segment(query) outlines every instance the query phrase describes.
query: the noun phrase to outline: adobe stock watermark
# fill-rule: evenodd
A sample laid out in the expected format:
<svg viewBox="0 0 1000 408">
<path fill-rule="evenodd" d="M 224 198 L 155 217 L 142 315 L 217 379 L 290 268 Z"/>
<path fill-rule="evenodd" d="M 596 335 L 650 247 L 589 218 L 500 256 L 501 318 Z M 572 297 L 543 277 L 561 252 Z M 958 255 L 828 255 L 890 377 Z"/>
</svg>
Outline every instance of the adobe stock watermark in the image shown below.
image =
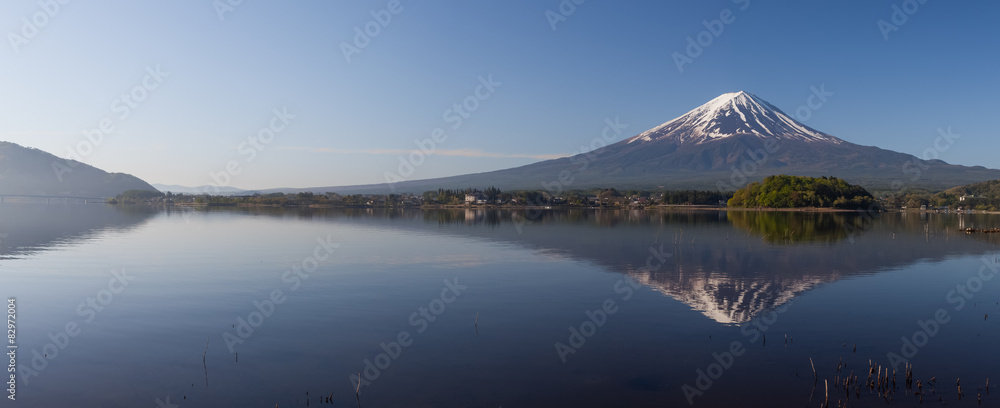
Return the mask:
<svg viewBox="0 0 1000 408">
<path fill-rule="evenodd" d="M 795 109 L 795 119 L 801 122 L 807 122 L 812 116 L 814 112 L 819 110 L 828 102 L 829 98 L 835 95 L 834 93 L 826 90 L 825 87 L 825 83 L 818 86 L 820 87 L 810 86 L 810 90 L 811 94 L 806 98 L 806 102 Z"/>
<path fill-rule="evenodd" d="M 923 172 L 931 168 L 926 161 L 939 159 L 941 153 L 948 151 L 962 135 L 953 132 L 951 127 L 937 129 L 938 135 L 922 153 L 920 158 L 914 156 L 903 163 L 901 167 L 902 173 L 912 176 L 905 180 L 893 180 L 890 184 L 890 196 L 904 195 L 909 187 L 921 178 Z M 855 241 L 854 237 L 860 232 L 868 229 L 859 227 L 853 223 L 845 223 L 844 227 L 847 232 L 847 239 L 852 245 Z M 867 223 L 874 219 L 874 214 L 881 212 L 881 207 L 873 203 L 873 205 L 861 213 L 860 221 Z"/>
<path fill-rule="evenodd" d="M 951 321 L 951 316 L 945 308 L 938 308 L 930 319 L 924 320 L 918 319 L 916 323 L 919 328 L 910 336 L 902 336 L 900 349 L 899 353 L 893 352 L 888 352 L 887 357 L 890 363 L 896 370 L 900 370 L 899 364 L 910 363 L 910 359 L 914 358 L 922 347 L 926 346 L 939 332 L 942 327 Z M 979 267 L 977 273 L 968 278 L 966 282 L 957 286 L 945 294 L 946 303 L 953 305 L 952 310 L 956 312 L 961 311 L 972 298 L 983 289 L 984 284 L 994 278 L 1000 267 L 987 256 L 981 258 L 983 265 Z"/>
<path fill-rule="evenodd" d="M 897 31 L 908 21 L 910 17 L 917 13 L 921 5 L 925 4 L 928 0 L 905 0 L 900 4 L 894 4 L 890 6 L 891 11 L 887 22 L 884 18 L 876 21 L 876 25 L 883 37 L 885 42 L 889 40 L 889 33 Z"/>
<path fill-rule="evenodd" d="M 587 340 L 593 337 L 607 322 L 609 317 L 618 312 L 619 307 L 613 298 L 609 297 L 603 301 L 599 307 L 593 311 L 585 310 L 583 314 L 587 317 L 579 325 L 568 327 L 569 335 L 566 343 L 558 342 L 554 344 L 556 354 L 564 365 L 567 361 L 567 356 L 576 353 L 586 344 Z M 659 270 L 674 255 L 664 251 L 663 244 L 658 247 L 654 246 L 647 248 L 651 255 L 647 257 L 645 265 L 639 272 L 644 273 L 651 273 Z M 625 277 L 613 284 L 613 291 L 621 297 L 621 303 L 628 302 L 633 296 L 635 290 L 642 286 L 629 277 Z"/>
<path fill-rule="evenodd" d="M 732 9 L 726 8 L 719 13 L 719 18 L 711 20 L 703 20 L 702 24 L 706 29 L 692 36 L 686 37 L 687 43 L 683 53 L 674 51 L 671 55 L 679 73 L 684 73 L 684 64 L 691 64 L 703 54 L 704 50 L 711 46 L 715 41 L 719 37 L 724 33 L 726 26 L 736 21 L 736 16 Z M 731 0 L 735 4 L 740 4 L 739 11 L 745 11 L 750 5 L 750 0 Z"/>
<path fill-rule="evenodd" d="M 244 0 L 214 0 L 212 3 L 213 9 L 215 10 L 220 21 L 225 21 L 225 14 L 235 12 L 236 8 L 243 4 Z"/>
<path fill-rule="evenodd" d="M 165 401 L 158 398 L 156 398 L 154 402 L 156 403 L 157 408 L 179 408 L 180 406 L 176 404 L 171 403 L 169 394 L 165 399 Z"/>
<path fill-rule="evenodd" d="M 412 151 L 407 155 L 398 155 L 399 163 L 395 172 L 385 171 L 384 177 L 391 191 L 395 193 L 395 184 L 407 180 L 412 177 L 416 169 L 424 163 L 428 157 L 432 156 L 436 150 L 438 145 L 445 142 L 449 137 L 444 128 L 440 127 L 432 129 L 429 138 L 417 139 L 413 140 L 418 149 Z M 455 103 L 443 112 L 442 119 L 449 124 L 452 131 L 457 131 L 472 114 L 480 109 L 482 103 L 490 98 L 503 83 L 494 80 L 492 74 L 478 77 L 478 83 L 471 94 L 466 97 L 459 103 Z"/>
<path fill-rule="evenodd" d="M 618 312 L 619 308 L 614 299 L 609 297 L 603 301 L 599 307 L 593 311 L 585 310 L 583 314 L 587 317 L 578 325 L 569 327 L 568 345 L 562 342 L 555 342 L 555 351 L 561 362 L 565 365 L 568 354 L 574 354 L 584 346 L 587 340 L 595 335 L 598 329 L 602 328 L 607 322 L 609 317 Z M 628 302 L 632 297 L 635 290 L 641 286 L 632 279 L 627 277 L 616 282 L 613 286 L 614 293 L 621 295 L 621 303 Z"/>
<path fill-rule="evenodd" d="M 361 26 L 354 26 L 354 36 L 351 42 L 341 42 L 339 46 L 344 57 L 348 64 L 352 62 L 354 57 L 361 54 L 363 50 L 370 46 L 373 40 L 381 35 L 384 29 L 386 29 L 392 21 L 394 16 L 399 15 L 403 10 L 403 6 L 399 0 L 389 0 L 384 8 L 370 11 L 371 19 Z"/>
<path fill-rule="evenodd" d="M 52 162 L 51 166 L 59 182 L 63 181 L 65 174 L 70 173 L 91 154 L 102 145 L 106 137 L 116 130 L 115 120 L 124 121 L 129 118 L 142 102 L 146 101 L 152 92 L 158 89 L 170 74 L 161 70 L 159 64 L 154 67 L 148 65 L 145 69 L 145 74 L 140 82 L 111 102 L 109 106 L 111 112 L 116 115 L 102 118 L 95 128 L 82 130 L 83 138 L 74 145 L 66 146 L 67 153 L 65 159 L 61 161 L 57 160 Z"/>
<path fill-rule="evenodd" d="M 597 156 L 601 154 L 608 145 L 620 139 L 629 125 L 621 123 L 619 115 L 612 118 L 608 117 L 603 121 L 605 125 L 599 137 L 595 137 L 590 141 L 589 145 L 581 146 L 570 156 L 570 163 L 579 166 L 574 170 L 562 170 L 551 181 L 541 181 L 541 187 L 551 195 L 558 195 L 565 191 L 574 183 L 576 175 L 586 170 L 592 161 L 596 160 Z M 523 226 L 530 220 L 538 219 L 542 215 L 542 210 L 538 208 L 528 208 L 524 217 L 515 214 L 512 215 L 512 221 L 519 234 L 523 233 Z"/>
<path fill-rule="evenodd" d="M 278 288 L 272 290 L 266 298 L 252 301 L 253 310 L 247 313 L 245 320 L 243 315 L 236 317 L 231 333 L 228 329 L 221 334 L 222 338 L 231 354 L 236 352 L 235 346 L 243 343 L 275 313 L 276 309 L 287 301 L 286 291 Z M 311 256 L 307 256 L 299 262 L 294 264 L 280 275 L 281 282 L 288 284 L 287 293 L 293 293 L 301 287 L 303 281 L 308 280 L 312 273 L 316 272 L 322 262 L 327 261 L 341 244 L 332 242 L 332 236 L 328 235 L 325 239 L 321 237 L 316 238 L 317 244 L 314 248 Z"/>
<path fill-rule="evenodd" d="M 6 383 L 7 387 L 8 399 L 16 401 L 17 374 L 15 374 L 17 367 L 17 328 L 18 324 L 17 313 L 17 299 L 12 297 L 7 300 L 5 317 L 6 323 L 7 342 L 6 351 L 6 356 L 9 361 L 6 372 L 9 373 L 9 379 Z"/>
<path fill-rule="evenodd" d="M 729 182 L 723 181 L 718 181 L 716 186 L 719 191 L 724 192 L 737 190 L 747 185 L 751 176 L 756 174 L 759 169 L 770 160 L 771 155 L 780 150 L 780 146 L 777 140 L 769 138 L 764 140 L 762 149 L 754 149 L 748 148 L 743 152 L 746 156 L 738 167 L 735 164 L 730 166 L 731 172 Z"/>
<path fill-rule="evenodd" d="M 561 0 L 555 10 L 549 9 L 543 13 L 553 32 L 557 31 L 557 24 L 565 22 L 568 18 L 574 14 L 577 9 L 577 6 L 584 4 L 587 0 Z"/>
<path fill-rule="evenodd" d="M 40 9 L 32 14 L 30 17 L 21 17 L 22 24 L 20 32 L 14 31 L 9 31 L 7 37 L 12 49 L 15 54 L 19 53 L 22 46 L 26 45 L 39 35 L 40 31 L 49 25 L 50 21 L 58 15 L 64 6 L 71 2 L 69 0 L 42 0 L 37 2 Z"/>
<path fill-rule="evenodd" d="M 378 345 L 381 352 L 377 352 L 371 359 L 365 358 L 362 363 L 364 368 L 357 373 L 350 374 L 348 378 L 352 385 L 352 389 L 360 392 L 361 386 L 370 386 L 390 367 L 393 362 L 399 359 L 405 349 L 413 344 L 414 338 L 408 330 L 401 330 L 388 344 L 383 342 Z M 444 286 L 440 291 L 440 295 L 428 302 L 427 306 L 421 306 L 409 316 L 408 321 L 411 326 L 416 328 L 416 333 L 420 334 L 426 331 L 446 310 L 448 306 L 457 300 L 469 286 L 458 284 L 458 277 L 443 280 Z"/>
<path fill-rule="evenodd" d="M 41 352 L 37 349 L 32 349 L 30 365 L 22 361 L 17 369 L 19 377 L 25 386 L 29 385 L 28 378 L 37 377 L 49 366 L 49 362 L 59 356 L 70 344 L 72 339 L 80 335 L 84 326 L 94 321 L 98 315 L 113 303 L 116 295 L 120 295 L 136 277 L 129 275 L 123 267 L 120 271 L 114 270 L 110 271 L 111 276 L 106 287 L 100 290 L 93 296 L 85 298 L 76 308 L 77 315 L 82 318 L 82 321 L 72 320 L 68 322 L 55 333 L 49 332 L 47 337 L 52 341 L 41 347 Z"/>
<path fill-rule="evenodd" d="M 247 136 L 245 141 L 241 142 L 236 148 L 236 153 L 243 158 L 245 164 L 252 163 L 260 152 L 264 151 L 266 147 L 274 141 L 275 136 L 284 132 L 296 116 L 288 112 L 287 107 L 271 109 L 273 114 L 267 125 L 260 128 L 257 133 Z M 210 187 L 214 189 L 217 195 L 223 187 L 229 187 L 234 177 L 238 176 L 244 170 L 239 160 L 233 159 L 227 162 L 222 170 L 209 172 L 209 176 L 212 182 L 205 186 L 203 192 L 207 194 Z"/>
<path fill-rule="evenodd" d="M 740 326 L 740 334 L 745 338 L 732 341 L 727 348 L 720 353 L 712 352 L 713 362 L 708 364 L 705 369 L 696 369 L 695 374 L 694 386 L 685 383 L 681 388 L 689 405 L 693 405 L 696 397 L 700 397 L 711 388 L 715 381 L 721 378 L 723 374 L 735 364 L 736 358 L 745 354 L 746 348 L 744 341 L 754 344 L 763 338 L 766 343 L 765 333 L 777 322 L 779 315 L 785 313 L 793 303 L 790 301 L 765 314 L 759 315 Z"/>
<path fill-rule="evenodd" d="M 558 174 L 556 178 L 548 182 L 541 182 L 541 186 L 551 194 L 556 195 L 560 194 L 570 187 L 575 180 L 575 174 L 578 174 L 586 170 L 591 162 L 596 159 L 598 155 L 602 153 L 608 144 L 613 143 L 623 135 L 623 131 L 630 125 L 621 123 L 618 115 L 613 119 L 609 118 L 605 118 L 604 122 L 606 125 L 602 131 L 600 137 L 596 137 L 592 139 L 588 146 L 582 146 L 570 156 L 570 163 L 580 166 L 575 171 L 563 170 Z"/>
<path fill-rule="evenodd" d="M 919 158 L 915 157 L 905 162 L 902 166 L 902 173 L 912 176 L 909 179 L 910 182 L 915 182 L 920 179 L 922 172 L 931 167 L 924 162 L 940 159 L 940 154 L 947 152 L 962 135 L 953 132 L 951 126 L 937 129 L 938 136 L 934 138 L 930 146 L 924 149 Z M 906 187 L 904 182 L 896 180 L 891 183 L 892 190 L 902 192 Z"/>
</svg>

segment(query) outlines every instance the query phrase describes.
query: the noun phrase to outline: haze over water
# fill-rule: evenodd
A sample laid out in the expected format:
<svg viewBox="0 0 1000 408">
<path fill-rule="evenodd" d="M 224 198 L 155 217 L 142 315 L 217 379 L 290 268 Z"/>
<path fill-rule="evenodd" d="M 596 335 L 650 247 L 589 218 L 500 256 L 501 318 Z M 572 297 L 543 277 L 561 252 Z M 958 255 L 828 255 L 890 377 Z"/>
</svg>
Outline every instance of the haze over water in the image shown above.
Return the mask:
<svg viewBox="0 0 1000 408">
<path fill-rule="evenodd" d="M 315 406 L 330 397 L 334 406 L 358 406 L 352 377 L 362 373 L 361 407 L 415 407 L 687 406 L 689 399 L 696 406 L 816 406 L 824 401 L 824 380 L 828 381 L 831 405 L 849 400 L 833 383 L 853 372 L 864 382 L 870 361 L 891 369 L 890 352 L 908 358 L 927 392 L 924 403 L 975 406 L 979 392 L 984 406 L 995 405 L 998 397 L 976 389 L 999 380 L 995 347 L 1000 336 L 1000 280 L 990 280 L 998 265 L 997 236 L 959 233 L 959 228 L 996 226 L 1000 217 L 992 215 L 890 213 L 871 218 L 853 214 L 781 212 L 560 211 L 526 221 L 524 213 L 493 210 L 244 209 L 162 210 L 94 205 L 1 204 L 0 273 L 4 295 L 18 299 L 20 379 L 17 406 L 157 406 L 158 401 L 183 406 Z M 885 406 L 887 401 L 866 388 L 850 395 L 850 406 Z M 904 390 L 901 364 L 891 406 L 913 406 L 920 400 Z M 948 321 L 925 330 L 941 309 Z M 955 380 L 960 377 L 966 395 L 959 401 Z M 902 337 L 921 344 L 910 354 Z M 938 378 L 930 395 L 929 378 Z"/>
</svg>

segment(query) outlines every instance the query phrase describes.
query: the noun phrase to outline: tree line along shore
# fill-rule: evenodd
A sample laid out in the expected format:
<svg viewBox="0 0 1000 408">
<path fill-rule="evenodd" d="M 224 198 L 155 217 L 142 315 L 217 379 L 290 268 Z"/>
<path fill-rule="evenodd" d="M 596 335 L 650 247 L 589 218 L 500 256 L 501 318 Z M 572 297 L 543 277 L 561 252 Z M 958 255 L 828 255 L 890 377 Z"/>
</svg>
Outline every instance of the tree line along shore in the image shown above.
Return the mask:
<svg viewBox="0 0 1000 408">
<path fill-rule="evenodd" d="M 779 175 L 752 183 L 734 192 L 691 190 L 620 190 L 613 188 L 570 191 L 554 194 L 545 190 L 502 191 L 496 188 L 439 189 L 421 194 L 340 194 L 332 192 L 316 194 L 310 192 L 233 195 L 189 194 L 141 190 L 131 190 L 107 201 L 112 204 L 133 204 L 193 206 L 346 207 L 389 208 L 454 208 L 487 207 L 514 208 L 526 207 L 626 209 L 671 206 L 773 210 L 855 211 L 890 210 L 957 211 L 1000 211 L 1000 180 L 972 184 L 938 192 L 911 190 L 903 192 L 880 191 L 872 192 L 834 177 L 807 177 Z"/>
</svg>

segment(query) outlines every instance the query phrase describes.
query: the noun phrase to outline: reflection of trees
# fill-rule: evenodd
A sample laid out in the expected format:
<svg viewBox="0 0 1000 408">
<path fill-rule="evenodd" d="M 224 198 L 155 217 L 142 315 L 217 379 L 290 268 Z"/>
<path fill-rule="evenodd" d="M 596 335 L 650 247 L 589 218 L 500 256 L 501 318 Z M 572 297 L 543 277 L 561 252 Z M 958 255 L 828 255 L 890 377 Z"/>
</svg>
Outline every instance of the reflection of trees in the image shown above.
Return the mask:
<svg viewBox="0 0 1000 408">
<path fill-rule="evenodd" d="M 773 243 L 818 242 L 825 242 L 830 243 L 844 239 L 851 235 L 863 232 L 871 228 L 874 219 L 869 215 L 856 213 L 798 212 L 776 211 L 728 211 L 727 216 L 733 225 Z"/>
<path fill-rule="evenodd" d="M 507 223 L 532 227 L 573 224 L 580 224 L 603 227 L 663 225 L 670 224 L 697 226 L 703 226 L 709 223 L 715 224 L 728 223 L 723 212 L 699 211 L 668 211 L 664 212 L 635 210 L 606 210 L 596 211 L 584 209 L 548 209 L 542 208 L 508 209 L 470 208 L 468 209 L 429 209 L 421 210 L 413 209 L 399 210 L 400 214 L 407 213 L 417 215 L 427 222 L 432 222 L 441 225 L 457 224 L 498 226 Z M 351 209 L 337 209 L 337 213 Z"/>
</svg>

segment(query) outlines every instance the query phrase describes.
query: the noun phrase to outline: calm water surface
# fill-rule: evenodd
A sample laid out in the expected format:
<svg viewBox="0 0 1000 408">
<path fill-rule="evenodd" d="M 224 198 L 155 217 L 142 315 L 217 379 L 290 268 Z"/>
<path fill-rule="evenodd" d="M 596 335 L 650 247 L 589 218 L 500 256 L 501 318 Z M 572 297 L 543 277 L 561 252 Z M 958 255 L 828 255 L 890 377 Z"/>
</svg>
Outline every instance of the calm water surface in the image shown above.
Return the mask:
<svg viewBox="0 0 1000 408">
<path fill-rule="evenodd" d="M 474 407 L 748 406 L 817 406 L 824 401 L 826 380 L 832 406 L 913 406 L 921 401 L 904 387 L 901 358 L 913 363 L 915 379 L 922 379 L 925 403 L 972 406 L 1000 406 L 1000 390 L 987 394 L 985 381 L 1000 382 L 1000 279 L 990 279 L 999 267 L 998 237 L 960 233 L 959 228 L 1000 226 L 999 216 L 944 214 L 884 214 L 874 219 L 842 214 L 731 212 L 549 212 L 537 217 L 503 211 L 424 211 L 232 209 L 213 210 L 121 208 L 98 205 L 3 204 L 0 210 L 0 295 L 18 300 L 18 401 L 4 406 L 154 407 L 169 404 L 184 407 L 255 406 Z M 852 371 L 865 383 L 870 361 L 886 368 L 898 363 L 897 386 L 890 403 L 865 387 L 848 395 L 838 384 Z M 955 383 L 960 376 L 965 396 L 960 400 Z M 359 372 L 362 382 L 359 402 L 355 392 Z"/>
</svg>

